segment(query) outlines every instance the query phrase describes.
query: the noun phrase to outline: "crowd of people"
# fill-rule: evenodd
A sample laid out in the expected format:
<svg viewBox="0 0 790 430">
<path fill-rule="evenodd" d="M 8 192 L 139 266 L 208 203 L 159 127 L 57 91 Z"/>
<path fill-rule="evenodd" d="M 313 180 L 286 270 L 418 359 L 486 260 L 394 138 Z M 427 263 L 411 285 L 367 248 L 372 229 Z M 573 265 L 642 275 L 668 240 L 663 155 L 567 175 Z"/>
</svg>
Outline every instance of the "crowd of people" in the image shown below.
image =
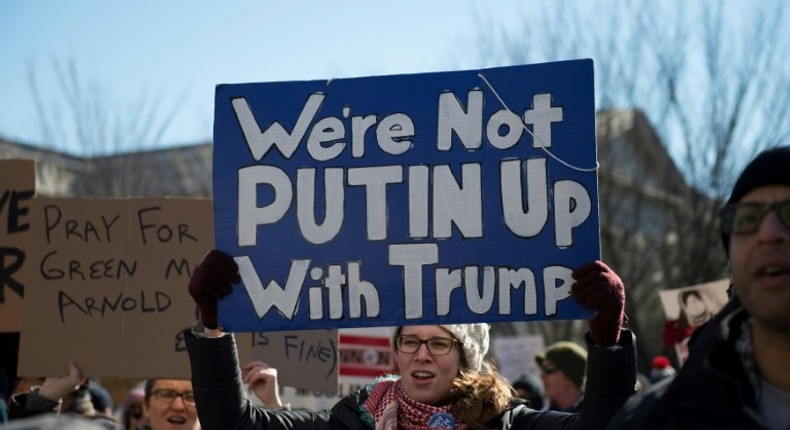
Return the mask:
<svg viewBox="0 0 790 430">
<path fill-rule="evenodd" d="M 33 429 L 66 426 L 115 430 L 201 430 L 197 417 L 194 394 L 191 380 L 152 378 L 141 382 L 129 391 L 118 408 L 114 408 L 110 393 L 94 380 L 83 375 L 78 365 L 72 362 L 68 364 L 68 375 L 61 377 L 37 378 L 20 378 L 8 403 L 7 418 L 13 418 L 6 428 Z M 252 361 L 242 366 L 245 384 L 263 407 L 271 409 L 283 409 L 284 403 L 280 400 L 277 378 L 277 370 L 260 361 Z"/>
<path fill-rule="evenodd" d="M 77 363 L 68 363 L 62 376 L 16 381 L 14 394 L 0 401 L 0 417 L 7 429 L 82 428 L 141 430 L 184 429 L 338 430 L 347 429 L 403 430 L 638 429 L 790 429 L 790 170 L 790 146 L 763 151 L 743 169 L 720 213 L 722 242 L 728 257 L 732 288 L 730 301 L 717 314 L 709 314 L 694 294 L 685 295 L 681 303 L 688 325 L 693 325 L 687 359 L 677 371 L 666 357 L 656 357 L 650 376 L 637 375 L 635 335 L 624 327 L 625 286 L 618 275 L 602 261 L 591 262 L 573 270 L 572 297 L 583 306 L 594 310 L 583 345 L 567 341 L 553 343 L 535 357 L 541 376 L 526 375 L 512 384 L 486 360 L 490 340 L 488 323 L 409 325 L 394 327 L 391 339 L 398 371 L 377 379 L 323 411 L 292 409 L 280 399 L 276 370 L 259 361 L 240 365 L 233 336 L 217 324 L 217 304 L 240 279 L 235 260 L 220 250 L 211 250 L 196 268 L 187 287 L 201 318 L 184 333 L 191 366 L 191 380 L 148 379 L 132 390 L 115 410 L 107 391 L 83 374 Z M 260 401 L 250 402 L 248 390 Z"/>
</svg>

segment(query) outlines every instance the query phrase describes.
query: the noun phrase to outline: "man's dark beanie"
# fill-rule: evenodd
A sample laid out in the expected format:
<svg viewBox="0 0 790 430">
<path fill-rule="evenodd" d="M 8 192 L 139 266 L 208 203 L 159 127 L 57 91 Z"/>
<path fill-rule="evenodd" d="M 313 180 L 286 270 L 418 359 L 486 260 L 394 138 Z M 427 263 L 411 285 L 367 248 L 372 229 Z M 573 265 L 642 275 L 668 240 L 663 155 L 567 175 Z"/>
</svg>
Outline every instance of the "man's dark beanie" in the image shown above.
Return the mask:
<svg viewBox="0 0 790 430">
<path fill-rule="evenodd" d="M 738 178 L 733 188 L 731 195 L 726 204 L 736 203 L 745 195 L 757 188 L 770 185 L 790 185 L 790 146 L 783 146 L 765 150 L 756 156 L 746 167 Z M 721 235 L 725 251 L 729 256 L 729 248 L 730 236 L 723 233 Z"/>
<path fill-rule="evenodd" d="M 539 353 L 535 355 L 535 360 L 538 366 L 542 366 L 543 361 L 547 359 L 566 375 L 577 387 L 581 389 L 585 386 L 587 355 L 587 351 L 580 345 L 570 341 L 559 341 L 548 346 L 543 353 Z"/>
</svg>

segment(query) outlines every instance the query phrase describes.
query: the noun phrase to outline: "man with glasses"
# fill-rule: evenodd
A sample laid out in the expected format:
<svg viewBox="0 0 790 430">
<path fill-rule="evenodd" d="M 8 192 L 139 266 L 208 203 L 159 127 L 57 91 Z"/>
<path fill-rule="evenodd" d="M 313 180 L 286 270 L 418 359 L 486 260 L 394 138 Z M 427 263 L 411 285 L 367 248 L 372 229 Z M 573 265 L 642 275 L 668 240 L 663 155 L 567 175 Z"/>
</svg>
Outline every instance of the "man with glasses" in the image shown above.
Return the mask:
<svg viewBox="0 0 790 430">
<path fill-rule="evenodd" d="M 611 428 L 654 429 L 658 428 L 775 429 L 790 429 L 790 145 L 764 151 L 749 163 L 737 180 L 730 197 L 720 213 L 723 245 L 729 259 L 732 290 L 732 299 L 715 317 L 695 331 L 689 344 L 689 357 L 678 374 L 657 384 L 642 397 L 632 398 L 611 423 Z"/>
<path fill-rule="evenodd" d="M 161 379 L 148 379 L 145 385 L 145 397 L 143 405 L 143 413 L 147 417 L 151 430 L 199 430 L 200 426 L 195 407 L 195 400 L 191 381 L 187 380 Z"/>
<path fill-rule="evenodd" d="M 146 418 L 146 423 L 125 428 L 127 430 L 200 430 L 195 404 L 195 400 L 191 380 L 161 379 L 150 379 L 145 382 L 142 406 L 142 417 Z M 49 412 L 60 414 L 67 411 L 69 407 L 67 402 L 76 388 L 85 383 L 86 379 L 78 366 L 74 363 L 69 363 L 69 374 L 62 377 L 47 377 L 41 386 L 33 387 L 31 391 L 14 396 L 12 405 L 17 419 L 37 415 L 45 415 Z M 83 417 L 100 428 L 116 430 L 122 427 L 109 417 L 96 413 Z M 30 427 L 19 428 L 37 428 L 32 423 Z M 86 404 L 91 404 L 89 398 Z"/>
</svg>

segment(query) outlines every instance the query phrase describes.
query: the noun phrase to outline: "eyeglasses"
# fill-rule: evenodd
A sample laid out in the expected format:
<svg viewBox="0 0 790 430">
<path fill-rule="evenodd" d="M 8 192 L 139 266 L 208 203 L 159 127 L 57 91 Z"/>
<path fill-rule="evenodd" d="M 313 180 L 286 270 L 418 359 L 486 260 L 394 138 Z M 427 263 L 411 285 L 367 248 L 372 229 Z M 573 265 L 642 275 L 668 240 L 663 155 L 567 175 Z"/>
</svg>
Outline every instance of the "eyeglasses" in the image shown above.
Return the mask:
<svg viewBox="0 0 790 430">
<path fill-rule="evenodd" d="M 540 365 L 541 371 L 546 374 L 552 374 L 558 371 L 559 369 L 556 365 L 548 363 L 544 363 Z"/>
<path fill-rule="evenodd" d="M 747 234 L 757 232 L 766 215 L 771 211 L 776 211 L 779 219 L 784 227 L 790 229 L 790 199 L 779 202 L 775 202 L 770 204 L 756 203 L 744 203 L 727 205 L 720 210 L 721 229 L 724 234 Z"/>
<path fill-rule="evenodd" d="M 433 355 L 440 356 L 449 354 L 453 346 L 458 341 L 454 339 L 441 337 L 432 337 L 426 340 L 419 339 L 418 337 L 410 335 L 401 335 L 396 340 L 396 347 L 401 352 L 409 354 L 416 353 L 422 344 L 426 345 L 429 352 Z"/>
<path fill-rule="evenodd" d="M 195 404 L 195 400 L 194 393 L 191 391 L 180 393 L 174 390 L 168 389 L 161 389 L 157 390 L 154 390 L 152 394 L 159 400 L 165 402 L 170 403 L 174 401 L 177 397 L 181 397 L 185 404 L 192 406 L 196 405 Z"/>
</svg>

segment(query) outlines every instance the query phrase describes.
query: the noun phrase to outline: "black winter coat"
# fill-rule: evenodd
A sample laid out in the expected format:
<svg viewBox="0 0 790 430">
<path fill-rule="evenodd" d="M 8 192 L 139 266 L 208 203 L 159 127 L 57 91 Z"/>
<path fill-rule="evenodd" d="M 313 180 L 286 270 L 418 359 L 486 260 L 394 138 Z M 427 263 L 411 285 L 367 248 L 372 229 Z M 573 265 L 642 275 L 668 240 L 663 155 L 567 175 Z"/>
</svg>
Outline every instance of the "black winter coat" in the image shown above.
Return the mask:
<svg viewBox="0 0 790 430">
<path fill-rule="evenodd" d="M 368 430 L 372 429 L 361 419 L 362 413 L 360 407 L 369 394 L 366 388 L 345 397 L 330 410 L 320 411 L 295 410 L 291 411 L 274 411 L 252 406 L 246 397 L 240 373 L 234 338 L 230 336 L 215 338 L 196 338 L 190 330 L 186 330 L 185 337 L 191 364 L 193 389 L 195 394 L 198 416 L 203 430 L 227 429 L 240 430 Z M 634 390 L 636 376 L 634 336 L 629 330 L 622 330 L 620 344 L 612 348 L 603 348 L 592 345 L 588 338 L 587 391 L 581 414 L 572 414 L 550 411 L 541 412 L 529 408 L 521 401 L 514 401 L 498 419 L 490 423 L 490 428 L 498 430 L 602 429 Z"/>
<path fill-rule="evenodd" d="M 681 369 L 674 378 L 663 380 L 643 393 L 630 399 L 612 421 L 609 430 L 640 429 L 648 430 L 657 429 L 762 429 L 757 413 L 755 392 L 741 358 L 735 348 L 735 342 L 741 334 L 741 327 L 749 316 L 738 300 L 734 299 L 711 320 L 696 330 L 689 343 L 689 356 Z"/>
</svg>

